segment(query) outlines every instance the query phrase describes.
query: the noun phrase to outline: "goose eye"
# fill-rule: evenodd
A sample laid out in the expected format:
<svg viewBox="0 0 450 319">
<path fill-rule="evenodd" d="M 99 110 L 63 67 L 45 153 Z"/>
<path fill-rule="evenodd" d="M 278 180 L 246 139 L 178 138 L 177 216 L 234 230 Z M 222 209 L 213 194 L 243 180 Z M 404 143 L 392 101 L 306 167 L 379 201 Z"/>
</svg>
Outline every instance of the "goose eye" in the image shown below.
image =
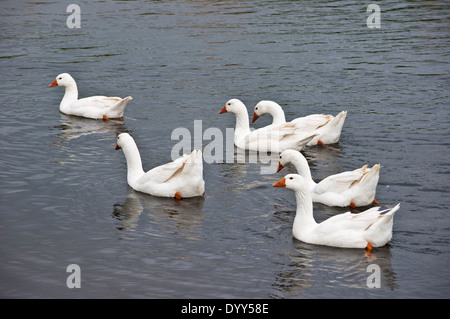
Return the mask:
<svg viewBox="0 0 450 319">
<path fill-rule="evenodd" d="M 63 78 L 61 77 L 57 78 L 60 80 Z"/>
<path fill-rule="evenodd" d="M 256 107 L 255 110 L 258 110 L 258 107 Z"/>
<path fill-rule="evenodd" d="M 288 178 L 291 180 L 293 180 L 293 177 Z"/>
<path fill-rule="evenodd" d="M 282 159 L 282 156 L 280 154 L 279 159 Z"/>
<path fill-rule="evenodd" d="M 230 106 L 232 104 L 230 103 L 226 104 Z"/>
</svg>

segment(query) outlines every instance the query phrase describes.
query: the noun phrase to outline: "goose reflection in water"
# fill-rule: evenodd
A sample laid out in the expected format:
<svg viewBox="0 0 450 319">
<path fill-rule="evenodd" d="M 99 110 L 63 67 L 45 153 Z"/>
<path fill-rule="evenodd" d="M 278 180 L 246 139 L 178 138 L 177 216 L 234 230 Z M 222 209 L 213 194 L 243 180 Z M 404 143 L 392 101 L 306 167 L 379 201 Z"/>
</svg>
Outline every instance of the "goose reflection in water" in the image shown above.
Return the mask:
<svg viewBox="0 0 450 319">
<path fill-rule="evenodd" d="M 384 290 L 394 291 L 398 288 L 396 272 L 392 270 L 391 255 L 391 248 L 389 244 L 376 250 L 369 260 L 359 249 L 346 249 L 334 247 L 320 246 L 304 243 L 292 238 L 293 248 L 289 254 L 290 264 L 284 271 L 278 273 L 272 285 L 277 292 L 275 297 L 282 298 L 298 298 L 310 296 L 312 290 L 319 289 L 323 289 L 323 287 L 317 287 L 320 283 L 325 281 L 329 283 L 329 295 L 338 298 L 346 298 L 346 291 L 350 296 L 356 287 L 361 289 L 361 296 L 366 296 L 372 293 L 377 294 L 376 289 L 371 289 L 368 285 L 369 280 L 372 284 L 371 277 L 374 273 L 371 267 L 375 265 L 379 270 L 379 278 L 380 288 Z"/>
<path fill-rule="evenodd" d="M 92 134 L 113 134 L 125 132 L 129 132 L 126 128 L 123 120 L 110 120 L 106 121 L 100 120 L 95 120 L 74 116 L 66 115 L 61 113 L 61 124 L 52 127 L 57 133 L 55 134 L 59 140 L 54 144 L 59 147 L 62 144 L 81 137 Z"/>
<path fill-rule="evenodd" d="M 174 234 L 180 234 L 185 237 L 191 239 L 195 239 L 195 232 L 199 229 L 203 222 L 204 218 L 203 207 L 205 198 L 201 197 L 197 197 L 180 200 L 157 197 L 137 192 L 128 186 L 127 196 L 124 202 L 115 203 L 112 215 L 116 222 L 116 228 L 121 231 L 130 232 L 139 230 L 139 232 L 154 236 L 170 236 Z M 142 215 L 145 211 L 146 215 Z"/>
</svg>

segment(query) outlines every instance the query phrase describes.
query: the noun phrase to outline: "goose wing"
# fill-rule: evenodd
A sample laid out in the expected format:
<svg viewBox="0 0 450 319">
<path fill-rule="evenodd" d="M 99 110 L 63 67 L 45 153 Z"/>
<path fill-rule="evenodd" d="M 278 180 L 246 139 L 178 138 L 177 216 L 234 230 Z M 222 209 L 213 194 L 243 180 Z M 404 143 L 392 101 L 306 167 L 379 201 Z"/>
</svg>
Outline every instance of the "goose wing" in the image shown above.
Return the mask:
<svg viewBox="0 0 450 319">
<path fill-rule="evenodd" d="M 119 97 L 94 96 L 91 97 L 83 98 L 76 101 L 71 104 L 71 108 L 75 109 L 80 108 L 88 107 L 92 108 L 103 109 L 109 108 L 113 106 L 117 103 L 123 100 Z"/>
<path fill-rule="evenodd" d="M 188 178 L 186 179 L 197 177 L 197 175 L 202 175 L 203 166 L 202 161 L 202 155 L 201 151 L 194 150 L 191 154 L 185 154 L 174 161 L 169 163 L 158 166 L 145 173 L 141 178 L 139 182 L 142 183 L 148 183 L 146 182 L 156 183 L 160 184 L 169 182 L 174 179 L 174 178 L 183 174 L 183 178 Z"/>
<path fill-rule="evenodd" d="M 314 190 L 318 194 L 322 194 L 330 191 L 336 193 L 341 193 L 347 190 L 351 187 L 358 183 L 362 180 L 364 175 L 371 171 L 366 167 L 369 165 L 364 165 L 362 168 L 356 169 L 352 171 L 348 171 L 333 175 L 327 177 L 318 183 Z"/>
<path fill-rule="evenodd" d="M 158 166 L 152 169 L 147 172 L 140 178 L 139 182 L 144 184 L 148 182 L 160 184 L 166 182 L 172 178 L 180 173 L 183 169 L 186 163 L 188 157 L 186 154 L 172 162 Z"/>
<path fill-rule="evenodd" d="M 335 117 L 331 115 L 317 114 L 314 114 L 303 117 L 297 118 L 289 122 L 295 124 L 297 128 L 304 130 L 311 131 L 315 130 L 329 123 L 329 122 Z"/>
</svg>

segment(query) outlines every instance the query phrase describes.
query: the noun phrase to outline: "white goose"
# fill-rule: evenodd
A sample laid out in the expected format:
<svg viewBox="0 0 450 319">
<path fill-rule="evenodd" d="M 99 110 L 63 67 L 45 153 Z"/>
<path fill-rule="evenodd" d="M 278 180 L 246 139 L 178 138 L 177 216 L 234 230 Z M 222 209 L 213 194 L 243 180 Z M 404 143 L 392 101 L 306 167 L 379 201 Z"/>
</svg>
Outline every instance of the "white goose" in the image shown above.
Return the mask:
<svg viewBox="0 0 450 319">
<path fill-rule="evenodd" d="M 297 118 L 288 123 L 294 124 L 305 132 L 315 133 L 318 135 L 307 144 L 309 146 L 314 145 L 333 144 L 338 142 L 341 134 L 342 128 L 346 118 L 347 113 L 346 111 L 342 111 L 335 117 L 331 115 L 318 114 L 314 114 L 303 117 Z M 259 102 L 254 108 L 254 114 L 252 122 L 254 122 L 261 116 L 268 113 L 273 116 L 273 120 L 272 125 L 280 125 L 286 123 L 284 111 L 282 109 L 280 105 L 275 102 L 263 100 Z"/>
<path fill-rule="evenodd" d="M 287 123 L 269 128 L 264 128 L 252 131 L 250 130 L 248 112 L 246 107 L 239 99 L 230 99 L 220 111 L 219 114 L 230 112 L 236 115 L 236 126 L 234 134 L 234 142 L 236 146 L 242 149 L 257 151 L 261 151 L 282 152 L 283 150 L 290 149 L 303 150 L 308 142 L 316 136 L 308 131 L 305 135 L 300 129 L 296 129 L 294 125 Z"/>
<path fill-rule="evenodd" d="M 297 239 L 307 243 L 313 244 L 347 248 L 367 248 L 369 255 L 373 247 L 382 247 L 392 239 L 393 218 L 394 214 L 399 208 L 401 204 L 397 204 L 394 208 L 382 210 L 378 207 L 374 207 L 360 213 L 354 213 L 348 212 L 336 215 L 320 223 L 316 222 L 313 215 L 313 206 L 311 194 L 307 181 L 301 176 L 296 174 L 288 174 L 281 180 L 273 184 L 274 187 L 284 187 L 294 190 L 297 204 L 296 214 L 293 225 L 293 236 Z"/>
<path fill-rule="evenodd" d="M 366 206 L 373 203 L 380 205 L 375 199 L 376 189 L 379 178 L 380 164 L 376 164 L 370 169 L 367 164 L 361 168 L 328 176 L 317 184 L 312 180 L 310 168 L 306 159 L 300 152 L 293 150 L 286 150 L 280 154 L 278 170 L 279 171 L 290 162 L 295 166 L 297 173 L 303 177 L 311 192 L 313 202 L 319 202 L 329 206 L 337 206 L 342 207 L 349 206 L 353 208 L 360 206 Z"/>
<path fill-rule="evenodd" d="M 65 87 L 65 93 L 60 105 L 60 111 L 66 114 L 95 119 L 101 119 L 106 120 L 110 118 L 119 118 L 123 117 L 124 109 L 127 104 L 132 99 L 131 95 L 123 99 L 119 97 L 95 96 L 79 99 L 78 98 L 78 91 L 76 83 L 72 76 L 66 72 L 58 75 L 54 81 L 48 87 L 61 86 Z"/>
<path fill-rule="evenodd" d="M 203 179 L 203 169 L 202 152 L 194 150 L 191 154 L 187 155 L 186 154 L 172 162 L 154 168 L 146 172 L 144 172 L 140 155 L 138 148 L 133 138 L 127 133 L 120 133 L 117 138 L 116 150 L 122 149 L 126 158 L 127 164 L 127 182 L 134 190 L 160 197 L 174 197 L 178 199 L 199 196 L 203 196 L 205 189 L 205 183 Z"/>
</svg>

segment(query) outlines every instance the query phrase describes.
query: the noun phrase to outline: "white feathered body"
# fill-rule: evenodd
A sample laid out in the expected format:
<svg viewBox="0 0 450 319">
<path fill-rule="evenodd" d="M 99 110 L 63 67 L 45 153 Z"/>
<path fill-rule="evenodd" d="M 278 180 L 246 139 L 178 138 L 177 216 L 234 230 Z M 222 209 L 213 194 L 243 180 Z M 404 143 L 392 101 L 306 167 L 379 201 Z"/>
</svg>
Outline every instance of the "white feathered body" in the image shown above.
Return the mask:
<svg viewBox="0 0 450 319">
<path fill-rule="evenodd" d="M 128 182 L 131 187 L 138 191 L 161 197 L 173 197 L 176 192 L 180 193 L 181 197 L 186 198 L 198 196 L 202 196 L 205 191 L 205 184 L 203 177 L 202 152 L 199 150 L 194 150 L 190 155 L 186 154 L 172 162 L 154 168 L 137 178 L 129 178 Z"/>
<path fill-rule="evenodd" d="M 180 194 L 182 198 L 194 197 L 203 195 L 205 191 L 205 183 L 203 179 L 203 165 L 202 152 L 199 150 L 195 150 L 176 159 L 172 162 L 158 166 L 146 172 L 143 170 L 141 157 L 137 146 L 133 138 L 127 133 L 120 133 L 117 139 L 117 149 L 121 147 L 126 158 L 127 166 L 127 182 L 130 187 L 137 191 L 160 197 L 174 197 L 176 193 Z"/>
<path fill-rule="evenodd" d="M 125 107 L 132 99 L 131 95 L 125 98 L 101 96 L 94 96 L 78 99 L 78 91 L 76 83 L 70 74 L 66 73 L 62 73 L 56 77 L 53 83 L 49 85 L 50 87 L 57 86 L 61 86 L 65 87 L 65 93 L 61 101 L 59 108 L 62 113 L 72 115 L 94 119 L 110 119 L 123 117 Z"/>
</svg>

